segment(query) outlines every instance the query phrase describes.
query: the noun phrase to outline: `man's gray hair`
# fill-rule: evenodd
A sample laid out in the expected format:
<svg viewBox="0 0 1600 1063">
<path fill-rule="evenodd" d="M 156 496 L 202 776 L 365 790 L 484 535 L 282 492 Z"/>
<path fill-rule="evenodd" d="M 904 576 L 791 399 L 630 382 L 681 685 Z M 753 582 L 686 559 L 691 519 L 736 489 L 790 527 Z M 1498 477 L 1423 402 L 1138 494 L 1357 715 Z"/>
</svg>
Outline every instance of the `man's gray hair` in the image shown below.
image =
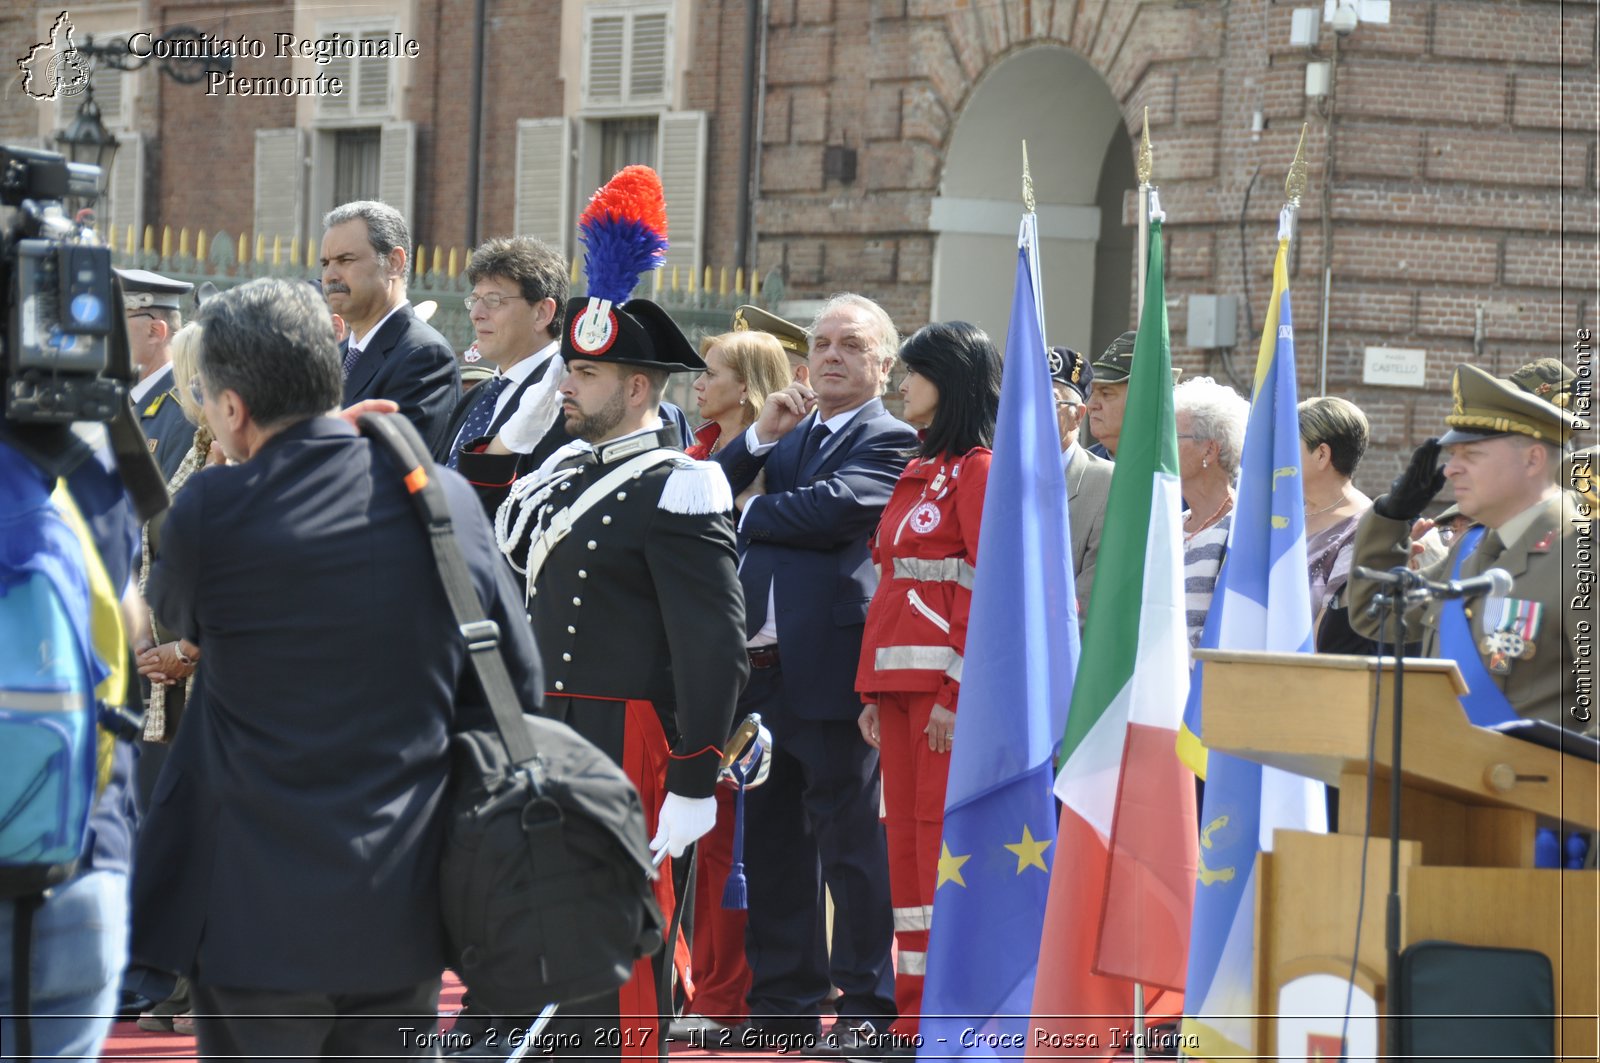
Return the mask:
<svg viewBox="0 0 1600 1063">
<path fill-rule="evenodd" d="M 872 299 L 857 293 L 841 292 L 830 296 L 818 310 L 812 321 L 810 331 L 814 334 L 823 319 L 846 307 L 858 309 L 868 318 L 869 332 L 874 341 L 874 347 L 882 360 L 884 381 L 882 390 L 886 390 L 891 369 L 899 353 L 900 339 L 896 326 L 885 309 Z"/>
<path fill-rule="evenodd" d="M 353 201 L 331 209 L 323 218 L 324 231 L 353 220 L 363 220 L 366 224 L 370 243 L 376 253 L 386 258 L 395 247 L 403 249 L 409 262 L 412 255 L 411 235 L 407 223 L 401 213 L 393 207 L 380 201 Z"/>
<path fill-rule="evenodd" d="M 259 278 L 221 293 L 206 302 L 196 318 L 202 329 L 197 367 L 208 395 L 231 389 L 241 396 L 253 420 L 262 427 L 277 428 L 325 414 L 342 402 L 343 382 L 341 363 L 327 307 L 307 283 L 277 278 Z"/>
<path fill-rule="evenodd" d="M 1249 415 L 1249 402 L 1230 387 L 1207 377 L 1186 378 L 1174 388 L 1175 412 L 1188 413 L 1192 433 L 1198 442 L 1212 441 L 1218 444 L 1218 461 L 1231 477 L 1236 479 L 1242 456 L 1242 446 Z"/>
</svg>

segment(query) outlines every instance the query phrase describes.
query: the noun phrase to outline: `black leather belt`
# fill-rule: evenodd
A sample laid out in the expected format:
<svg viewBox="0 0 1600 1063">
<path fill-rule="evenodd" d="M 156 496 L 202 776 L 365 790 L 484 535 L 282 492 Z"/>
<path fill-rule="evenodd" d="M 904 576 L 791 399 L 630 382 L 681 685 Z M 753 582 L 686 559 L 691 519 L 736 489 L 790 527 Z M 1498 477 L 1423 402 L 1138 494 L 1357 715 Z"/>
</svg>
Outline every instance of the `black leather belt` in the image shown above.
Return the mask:
<svg viewBox="0 0 1600 1063">
<path fill-rule="evenodd" d="M 774 644 L 755 647 L 747 647 L 747 652 L 750 664 L 753 668 L 764 669 L 778 666 L 780 660 L 778 646 Z"/>
</svg>

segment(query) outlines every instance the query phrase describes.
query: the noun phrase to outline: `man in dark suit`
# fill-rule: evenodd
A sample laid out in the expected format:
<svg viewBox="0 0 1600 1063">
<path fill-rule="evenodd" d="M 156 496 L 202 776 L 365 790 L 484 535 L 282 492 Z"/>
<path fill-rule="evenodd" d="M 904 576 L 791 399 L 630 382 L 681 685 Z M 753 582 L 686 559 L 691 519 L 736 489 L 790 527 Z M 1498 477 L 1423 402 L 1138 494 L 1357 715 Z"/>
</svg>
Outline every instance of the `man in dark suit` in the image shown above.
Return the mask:
<svg viewBox="0 0 1600 1063">
<path fill-rule="evenodd" d="M 1049 348 L 1047 358 L 1052 380 L 1062 452 L 1062 463 L 1068 489 L 1068 505 L 1079 621 L 1080 627 L 1086 618 L 1113 470 L 1113 462 L 1086 450 L 1077 439 L 1085 410 L 1085 399 L 1094 381 L 1094 370 L 1085 355 L 1066 347 Z"/>
<path fill-rule="evenodd" d="M 343 319 L 350 331 L 341 350 L 344 406 L 375 397 L 395 401 L 433 451 L 443 444 L 450 416 L 461 396 L 460 378 L 453 349 L 443 336 L 415 314 L 406 296 L 406 279 L 410 262 L 411 237 L 405 219 L 392 206 L 376 201 L 355 201 L 335 208 L 323 218 L 324 232 L 321 248 L 322 288 L 330 308 Z"/>
<path fill-rule="evenodd" d="M 207 469 L 188 484 L 169 514 L 148 586 L 156 616 L 200 647 L 199 692 L 171 753 L 139 841 L 143 866 L 164 868 L 135 893 L 135 959 L 192 977 L 202 1057 L 427 1055 L 444 960 L 436 870 L 444 831 L 450 733 L 489 720 L 420 521 L 396 465 L 344 421 L 324 415 L 340 401 L 340 363 L 326 309 L 305 284 L 263 278 L 223 293 L 204 305 L 199 375 L 206 418 L 233 465 Z M 542 688 L 539 663 L 518 599 L 472 491 L 457 475 L 439 469 L 461 547 L 523 704 L 536 705 Z"/>
<path fill-rule="evenodd" d="M 481 358 L 493 366 L 496 372 L 457 404 L 434 460 L 461 470 L 464 445 L 498 434 L 525 397 L 542 408 L 542 418 L 554 422 L 561 407 L 557 390 L 565 370 L 559 354 L 562 314 L 568 295 L 567 267 L 558 250 L 532 237 L 493 238 L 475 250 L 466 273 L 473 290 L 466 300 Z M 480 454 L 468 453 L 464 473 L 470 479 L 474 463 L 483 461 Z"/>
<path fill-rule="evenodd" d="M 879 819 L 879 755 L 862 740 L 856 722 L 861 706 L 854 685 L 866 612 L 877 582 L 867 542 L 916 441 L 915 430 L 887 413 L 880 399 L 899 346 L 894 324 L 880 306 L 859 295 L 840 295 L 826 302 L 811 330 L 809 386 L 797 383 L 770 396 L 755 424 L 717 453 L 737 496 L 751 676 L 738 711 L 759 711 L 774 733 L 773 764 L 766 785 L 747 794 L 745 852 L 749 905 L 746 947 L 753 978 L 749 997 L 751 1026 L 739 1034 L 740 1043 L 755 1046 L 818 1033 L 821 1006 L 831 985 L 839 987 L 838 1015 L 850 1033 L 838 1047 L 849 1050 L 861 1036 L 884 1031 L 896 1016 L 890 955 L 892 923 L 885 838 Z M 831 959 L 824 937 L 824 882 L 836 904 Z"/>
<path fill-rule="evenodd" d="M 180 299 L 194 288 L 189 282 L 174 280 L 147 270 L 120 269 L 115 270 L 123 286 L 129 343 L 141 379 L 130 389 L 130 398 L 156 462 L 166 479 L 171 480 L 194 441 L 194 425 L 188 421 L 174 393 L 170 351 L 172 338 L 182 326 Z"/>
</svg>

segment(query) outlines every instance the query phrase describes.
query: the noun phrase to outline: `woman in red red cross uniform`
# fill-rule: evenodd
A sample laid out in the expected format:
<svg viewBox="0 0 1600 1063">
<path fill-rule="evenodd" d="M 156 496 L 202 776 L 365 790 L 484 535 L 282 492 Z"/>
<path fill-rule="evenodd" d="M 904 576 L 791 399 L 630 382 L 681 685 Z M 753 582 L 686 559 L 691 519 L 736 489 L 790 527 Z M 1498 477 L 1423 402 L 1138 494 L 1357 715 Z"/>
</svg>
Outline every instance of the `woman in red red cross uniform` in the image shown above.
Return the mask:
<svg viewBox="0 0 1600 1063">
<path fill-rule="evenodd" d="M 898 953 L 896 971 L 897 1034 L 908 1036 L 917 1032 L 941 838 L 944 803 L 983 504 L 1000 391 L 1001 360 L 985 332 L 964 322 L 933 323 L 916 332 L 904 345 L 903 419 L 922 429 L 920 450 L 905 468 L 883 513 L 872 547 L 881 578 L 868 612 L 856 685 L 866 704 L 858 722 L 865 740 L 880 751 L 894 924 Z"/>
</svg>

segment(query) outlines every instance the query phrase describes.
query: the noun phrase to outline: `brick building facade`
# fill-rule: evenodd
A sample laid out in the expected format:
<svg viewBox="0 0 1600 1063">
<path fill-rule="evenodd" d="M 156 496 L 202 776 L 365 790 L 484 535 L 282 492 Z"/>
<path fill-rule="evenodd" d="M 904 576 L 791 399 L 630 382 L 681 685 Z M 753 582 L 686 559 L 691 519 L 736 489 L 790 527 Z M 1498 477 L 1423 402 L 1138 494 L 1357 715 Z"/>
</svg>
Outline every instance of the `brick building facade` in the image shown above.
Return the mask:
<svg viewBox="0 0 1600 1063">
<path fill-rule="evenodd" d="M 1536 356 L 1567 354 L 1580 329 L 1597 327 L 1597 4 L 1572 0 L 1364 0 L 1355 32 L 1339 37 L 1322 18 L 1316 45 L 1290 44 L 1294 7 L 1323 7 L 1314 0 L 767 0 L 758 45 L 753 266 L 782 276 L 795 312 L 834 289 L 855 288 L 879 297 L 907 331 L 933 316 L 968 316 L 1001 333 L 1007 313 L 990 265 L 1014 237 L 1020 189 L 1020 140 L 1028 138 L 1045 239 L 1062 234 L 1048 314 L 1053 341 L 1095 347 L 1132 322 L 1133 149 L 1146 108 L 1168 236 L 1168 295 L 1176 361 L 1188 370 L 1248 381 L 1268 292 L 1283 178 L 1304 121 L 1311 175 L 1291 260 L 1301 395 L 1325 389 L 1358 402 L 1374 423 L 1373 451 L 1358 480 L 1372 494 L 1383 487 L 1408 449 L 1440 425 L 1453 366 L 1466 359 L 1503 373 Z M 746 6 L 737 0 L 488 0 L 478 236 L 525 230 L 571 242 L 571 222 L 607 160 L 652 153 L 663 159 L 681 265 L 735 266 Z M 418 238 L 432 246 L 467 242 L 474 0 L 352 0 L 337 25 L 388 24 L 420 41 L 421 53 L 368 76 L 371 110 L 356 99 L 342 118 L 311 98 L 213 96 L 146 70 L 126 76 L 119 113 L 140 149 L 120 156 L 118 219 L 240 233 L 276 210 L 315 240 L 315 215 L 334 195 L 338 152 L 383 160 L 386 188 L 401 188 L 390 160 L 405 157 L 404 188 Z M 130 0 L 72 6 L 81 33 L 188 24 L 228 37 L 321 33 L 327 9 L 292 0 Z M 1190 348 L 1184 324 L 1191 296 L 1236 296 L 1234 346 Z M 1364 383 L 1368 348 L 1422 351 L 1423 388 Z M 8 84 L 0 136 L 36 139 L 65 123 Z M 0 45 L 20 56 L 61 8 L 53 3 L 0 13 Z M 318 72 L 314 64 L 266 57 L 235 62 L 239 78 Z M 600 87 L 601 39 L 621 42 L 621 94 Z M 1331 92 L 1309 98 L 1306 67 L 1329 62 Z M 263 170 L 274 130 L 289 162 Z M 1331 292 L 1323 343 L 1323 284 Z"/>
</svg>

